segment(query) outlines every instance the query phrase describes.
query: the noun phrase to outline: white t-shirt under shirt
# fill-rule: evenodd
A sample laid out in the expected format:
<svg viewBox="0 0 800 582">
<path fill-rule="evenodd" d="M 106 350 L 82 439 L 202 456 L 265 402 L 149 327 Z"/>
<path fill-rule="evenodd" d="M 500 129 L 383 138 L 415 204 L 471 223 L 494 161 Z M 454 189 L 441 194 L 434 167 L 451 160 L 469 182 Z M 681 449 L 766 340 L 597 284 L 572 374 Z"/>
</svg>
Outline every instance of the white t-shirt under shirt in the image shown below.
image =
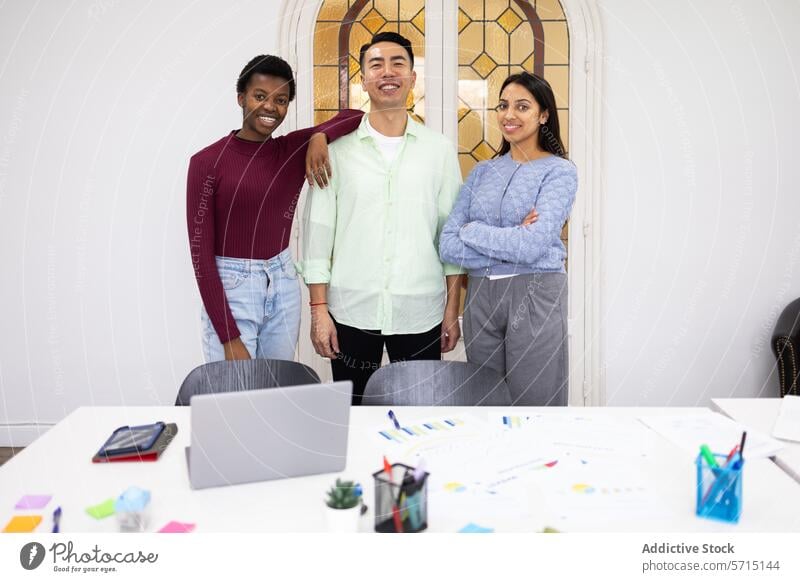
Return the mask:
<svg viewBox="0 0 800 582">
<path fill-rule="evenodd" d="M 490 280 L 496 280 L 514 277 L 518 275 L 516 274 L 507 274 L 503 275 L 489 275 L 488 278 Z"/>
<path fill-rule="evenodd" d="M 389 165 L 391 165 L 397 156 L 402 145 L 404 136 L 391 137 L 383 135 L 371 126 L 367 115 L 366 122 L 366 128 L 375 141 L 383 156 Z"/>
<path fill-rule="evenodd" d="M 390 166 L 398 154 L 404 138 L 403 136 L 398 136 L 394 137 L 386 136 L 379 132 L 371 125 L 368 116 L 365 121 L 367 129 L 375 141 L 383 156 Z M 514 273 L 509 275 L 494 275 L 488 277 L 492 280 L 514 277 Z"/>
</svg>

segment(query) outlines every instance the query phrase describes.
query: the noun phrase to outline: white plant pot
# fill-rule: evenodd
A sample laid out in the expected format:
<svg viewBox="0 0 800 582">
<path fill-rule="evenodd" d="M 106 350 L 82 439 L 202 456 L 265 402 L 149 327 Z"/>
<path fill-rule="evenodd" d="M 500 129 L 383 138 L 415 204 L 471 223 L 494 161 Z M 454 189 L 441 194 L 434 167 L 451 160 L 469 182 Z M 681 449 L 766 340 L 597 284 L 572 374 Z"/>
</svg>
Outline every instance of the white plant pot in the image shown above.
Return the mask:
<svg viewBox="0 0 800 582">
<path fill-rule="evenodd" d="M 353 533 L 358 532 L 361 513 L 361 504 L 349 509 L 336 509 L 325 506 L 325 514 L 328 531 L 338 533 Z"/>
</svg>

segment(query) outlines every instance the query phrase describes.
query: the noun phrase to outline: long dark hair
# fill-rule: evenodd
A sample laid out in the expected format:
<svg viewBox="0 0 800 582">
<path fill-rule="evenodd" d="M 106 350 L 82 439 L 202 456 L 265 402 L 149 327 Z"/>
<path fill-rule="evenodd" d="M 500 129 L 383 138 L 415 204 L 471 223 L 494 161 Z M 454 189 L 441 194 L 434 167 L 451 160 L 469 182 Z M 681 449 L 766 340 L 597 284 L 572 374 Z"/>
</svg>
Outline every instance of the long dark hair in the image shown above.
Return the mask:
<svg viewBox="0 0 800 582">
<path fill-rule="evenodd" d="M 567 158 L 566 152 L 560 134 L 559 122 L 554 94 L 550 85 L 544 78 L 526 71 L 521 73 L 511 75 L 505 79 L 500 90 L 500 94 L 510 84 L 514 83 L 523 87 L 531 93 L 542 111 L 547 111 L 549 115 L 547 121 L 539 127 L 538 138 L 539 145 L 543 150 L 560 157 Z M 503 137 L 501 148 L 497 155 L 498 157 L 504 155 L 510 151 L 510 143 Z"/>
</svg>

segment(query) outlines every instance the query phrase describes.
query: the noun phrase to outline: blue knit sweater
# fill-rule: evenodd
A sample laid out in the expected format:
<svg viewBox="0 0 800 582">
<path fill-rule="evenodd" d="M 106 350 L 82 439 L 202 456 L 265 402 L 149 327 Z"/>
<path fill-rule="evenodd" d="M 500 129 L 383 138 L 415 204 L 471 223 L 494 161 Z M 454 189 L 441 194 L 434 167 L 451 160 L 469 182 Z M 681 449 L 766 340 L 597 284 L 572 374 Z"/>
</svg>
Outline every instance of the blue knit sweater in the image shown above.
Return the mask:
<svg viewBox="0 0 800 582">
<path fill-rule="evenodd" d="M 565 272 L 566 249 L 560 239 L 560 233 L 569 215 L 577 191 L 577 171 L 573 163 L 557 156 L 550 156 L 524 163 L 516 162 L 508 155 L 482 162 L 475 166 L 462 187 L 454 207 L 440 235 L 440 256 L 443 261 L 469 269 L 470 275 L 475 276 L 551 272 Z M 534 207 L 538 213 L 538 220 L 532 225 L 521 227 L 522 220 Z"/>
</svg>

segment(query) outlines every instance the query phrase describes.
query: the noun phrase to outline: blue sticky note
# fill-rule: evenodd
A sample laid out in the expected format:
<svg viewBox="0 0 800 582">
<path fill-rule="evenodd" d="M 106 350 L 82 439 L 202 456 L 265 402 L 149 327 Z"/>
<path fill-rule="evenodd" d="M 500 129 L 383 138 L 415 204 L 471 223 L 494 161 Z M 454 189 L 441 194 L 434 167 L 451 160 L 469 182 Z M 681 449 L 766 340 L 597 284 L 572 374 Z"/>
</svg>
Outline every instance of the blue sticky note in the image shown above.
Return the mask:
<svg viewBox="0 0 800 582">
<path fill-rule="evenodd" d="M 493 533 L 495 529 L 491 528 L 486 528 L 470 522 L 465 526 L 458 531 L 458 533 Z"/>
</svg>

